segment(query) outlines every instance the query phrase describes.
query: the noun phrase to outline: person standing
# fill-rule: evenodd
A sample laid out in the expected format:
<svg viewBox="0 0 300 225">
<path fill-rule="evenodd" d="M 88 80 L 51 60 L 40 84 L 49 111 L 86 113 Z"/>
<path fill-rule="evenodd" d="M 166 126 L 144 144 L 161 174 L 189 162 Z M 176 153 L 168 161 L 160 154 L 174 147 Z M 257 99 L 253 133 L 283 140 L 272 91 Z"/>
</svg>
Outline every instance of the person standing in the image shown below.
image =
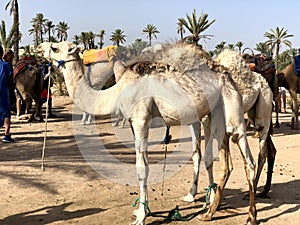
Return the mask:
<svg viewBox="0 0 300 225">
<path fill-rule="evenodd" d="M 14 54 L 12 50 L 7 50 L 9 51 L 5 51 L 2 58 L 3 58 L 3 61 L 8 62 L 10 65 L 11 72 L 9 76 L 8 77 L 8 85 L 9 93 L 10 107 L 11 111 L 17 112 L 16 111 L 16 102 L 15 87 L 13 73 L 13 64 Z"/>
<path fill-rule="evenodd" d="M 9 95 L 8 82 L 8 75 L 9 77 L 11 71 L 9 63 L 7 62 L 2 61 L 3 52 L 3 48 L 0 44 L 0 127 L 4 126 L 4 137 L 2 138 L 2 142 L 7 143 L 13 142 L 15 141 L 11 138 L 10 129 L 11 120 L 10 107 Z"/>
<path fill-rule="evenodd" d="M 279 112 L 287 113 L 285 112 L 287 112 L 286 109 L 286 89 L 283 87 L 279 87 L 279 95 L 278 100 Z M 282 112 L 282 108 L 283 106 L 283 110 Z"/>
</svg>

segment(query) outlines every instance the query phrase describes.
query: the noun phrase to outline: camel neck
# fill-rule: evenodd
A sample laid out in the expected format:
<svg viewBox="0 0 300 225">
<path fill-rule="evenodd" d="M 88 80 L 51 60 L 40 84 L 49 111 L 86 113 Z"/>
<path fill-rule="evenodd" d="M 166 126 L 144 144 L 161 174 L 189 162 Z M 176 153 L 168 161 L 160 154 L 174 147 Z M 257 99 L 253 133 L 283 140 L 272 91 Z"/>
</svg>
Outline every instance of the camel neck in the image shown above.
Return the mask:
<svg viewBox="0 0 300 225">
<path fill-rule="evenodd" d="M 88 113 L 96 115 L 105 115 L 114 114 L 116 109 L 116 98 L 121 91 L 123 86 L 122 83 L 118 83 L 112 87 L 105 90 L 96 90 L 89 86 L 87 81 L 84 76 L 82 68 L 78 62 L 69 62 L 61 69 L 64 75 L 66 84 L 68 91 L 69 95 L 73 101 L 79 108 Z"/>
</svg>

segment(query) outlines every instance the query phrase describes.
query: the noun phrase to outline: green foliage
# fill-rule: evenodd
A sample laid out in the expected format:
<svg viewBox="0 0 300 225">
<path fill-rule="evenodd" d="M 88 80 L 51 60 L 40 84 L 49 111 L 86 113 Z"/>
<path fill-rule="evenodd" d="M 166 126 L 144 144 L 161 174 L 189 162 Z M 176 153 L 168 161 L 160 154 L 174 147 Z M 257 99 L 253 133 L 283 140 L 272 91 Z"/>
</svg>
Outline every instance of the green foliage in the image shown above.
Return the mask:
<svg viewBox="0 0 300 225">
<path fill-rule="evenodd" d="M 198 45 L 199 40 L 203 38 L 205 39 L 208 38 L 208 39 L 213 35 L 201 35 L 201 33 L 202 33 L 212 25 L 216 20 L 214 19 L 211 21 L 208 20 L 208 14 L 205 13 L 203 14 L 198 18 L 196 14 L 196 10 L 194 8 L 194 10 L 191 16 L 190 16 L 187 14 L 186 13 L 187 20 L 183 18 L 179 18 L 178 21 L 192 34 L 189 36 L 185 38 L 187 39 L 193 43 Z"/>
<path fill-rule="evenodd" d="M 129 49 L 134 53 L 132 54 L 139 55 L 142 51 L 143 49 L 147 47 L 147 43 L 146 41 L 142 41 L 142 39 L 136 39 L 134 43 L 129 46 Z"/>
<path fill-rule="evenodd" d="M 20 41 L 14 39 L 14 33 L 16 30 L 18 26 L 18 24 L 14 24 L 11 29 L 7 37 L 7 34 L 5 21 L 2 20 L 1 22 L 0 29 L 0 42 L 4 50 L 5 51 L 12 48 L 14 46 L 15 42 L 16 41 Z"/>
<path fill-rule="evenodd" d="M 120 29 L 116 29 L 115 31 L 111 33 L 110 39 L 113 43 L 115 45 L 120 46 L 121 43 L 125 43 L 126 41 L 126 35 L 123 33 L 125 32 Z"/>
<path fill-rule="evenodd" d="M 286 66 L 293 62 L 293 57 L 296 53 L 296 49 L 290 49 L 286 50 L 280 54 L 279 53 L 278 62 L 278 71 L 282 71 Z"/>
<path fill-rule="evenodd" d="M 288 34 L 288 31 L 283 28 L 276 27 L 276 30 L 270 29 L 270 32 L 267 32 L 263 35 L 268 39 L 265 43 L 268 48 L 273 52 L 275 51 L 275 66 L 278 72 L 278 59 L 281 46 L 281 44 L 283 44 L 291 48 L 292 44 L 291 41 L 290 41 L 286 39 L 294 36 L 290 34 Z"/>
<path fill-rule="evenodd" d="M 157 38 L 156 34 L 160 33 L 157 28 L 157 27 L 152 24 L 148 24 L 142 31 L 142 32 L 147 34 L 147 38 L 149 39 L 149 46 L 153 45 L 152 44 L 152 37 L 156 38 L 157 40 Z"/>
</svg>

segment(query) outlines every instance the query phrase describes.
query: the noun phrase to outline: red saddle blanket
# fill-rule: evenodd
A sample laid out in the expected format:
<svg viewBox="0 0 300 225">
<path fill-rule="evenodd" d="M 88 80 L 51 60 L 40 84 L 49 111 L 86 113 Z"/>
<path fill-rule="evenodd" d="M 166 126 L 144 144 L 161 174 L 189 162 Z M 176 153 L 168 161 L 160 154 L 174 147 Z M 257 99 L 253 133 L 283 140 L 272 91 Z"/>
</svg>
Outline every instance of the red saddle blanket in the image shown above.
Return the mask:
<svg viewBox="0 0 300 225">
<path fill-rule="evenodd" d="M 35 57 L 31 56 L 25 56 L 19 60 L 15 67 L 14 72 L 14 79 L 15 79 L 26 69 L 28 65 L 33 65 L 33 66 L 37 65 L 37 59 L 36 61 Z"/>
</svg>

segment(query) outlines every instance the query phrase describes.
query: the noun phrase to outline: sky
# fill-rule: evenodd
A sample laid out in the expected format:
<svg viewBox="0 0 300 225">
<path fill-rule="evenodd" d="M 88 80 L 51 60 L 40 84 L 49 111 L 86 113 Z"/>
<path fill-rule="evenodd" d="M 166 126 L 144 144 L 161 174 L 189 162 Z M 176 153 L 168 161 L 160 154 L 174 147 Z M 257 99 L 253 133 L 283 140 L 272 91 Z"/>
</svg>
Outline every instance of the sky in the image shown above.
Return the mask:
<svg viewBox="0 0 300 225">
<path fill-rule="evenodd" d="M 213 35 L 212 39 L 206 41 L 206 50 L 214 50 L 215 46 L 224 40 L 228 44 L 234 44 L 241 40 L 244 43 L 243 48 L 255 48 L 256 43 L 267 41 L 263 34 L 277 27 L 284 28 L 290 34 L 295 35 L 290 40 L 293 44 L 292 48 L 300 48 L 300 28 L 297 19 L 299 14 L 300 2 L 299 0 L 213 0 L 110 0 L 106 1 L 100 0 L 19 0 L 20 24 L 20 28 L 23 35 L 21 45 L 33 44 L 33 37 L 28 35 L 28 31 L 33 25 L 29 22 L 39 13 L 43 13 L 44 17 L 52 21 L 56 24 L 62 21 L 66 22 L 70 28 L 68 31 L 68 41 L 73 41 L 74 35 L 79 35 L 82 31 L 87 32 L 91 31 L 98 34 L 101 29 L 106 31 L 105 41 L 105 45 L 111 45 L 112 43 L 109 39 L 110 35 L 115 29 L 119 29 L 123 30 L 126 37 L 126 44 L 130 44 L 139 38 L 147 41 L 147 35 L 142 33 L 143 28 L 148 24 L 154 24 L 160 32 L 157 36 L 157 42 L 173 42 L 180 39 L 177 29 L 178 18 L 186 18 L 186 14 L 191 15 L 194 9 L 199 17 L 202 13 L 207 13 L 209 20 L 217 20 L 203 34 Z M 0 19 L 6 22 L 8 33 L 12 20 L 8 11 L 5 11 L 5 6 L 8 0 L 5 0 L 0 2 Z M 283 45 L 281 49 L 286 49 Z"/>
</svg>

